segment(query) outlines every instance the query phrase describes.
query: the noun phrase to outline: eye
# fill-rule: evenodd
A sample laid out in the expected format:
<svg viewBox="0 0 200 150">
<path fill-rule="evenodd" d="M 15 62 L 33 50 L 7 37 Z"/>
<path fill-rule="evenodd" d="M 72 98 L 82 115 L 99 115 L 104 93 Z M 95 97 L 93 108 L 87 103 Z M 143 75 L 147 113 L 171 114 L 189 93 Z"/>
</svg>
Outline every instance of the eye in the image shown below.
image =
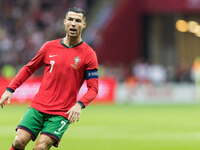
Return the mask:
<svg viewBox="0 0 200 150">
<path fill-rule="evenodd" d="M 68 18 L 68 21 L 73 21 L 73 18 Z"/>
<path fill-rule="evenodd" d="M 76 22 L 80 22 L 79 23 L 83 21 L 80 19 L 76 19 Z"/>
</svg>

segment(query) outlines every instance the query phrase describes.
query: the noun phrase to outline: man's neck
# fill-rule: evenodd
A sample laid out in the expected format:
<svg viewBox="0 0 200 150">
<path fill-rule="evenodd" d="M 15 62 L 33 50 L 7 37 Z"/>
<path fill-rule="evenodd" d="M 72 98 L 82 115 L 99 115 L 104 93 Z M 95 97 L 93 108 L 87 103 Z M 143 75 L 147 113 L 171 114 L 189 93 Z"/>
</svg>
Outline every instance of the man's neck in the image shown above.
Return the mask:
<svg viewBox="0 0 200 150">
<path fill-rule="evenodd" d="M 65 45 L 69 46 L 67 47 L 72 47 L 80 43 L 82 40 L 81 38 L 74 38 L 72 37 L 66 36 L 63 41 Z"/>
</svg>

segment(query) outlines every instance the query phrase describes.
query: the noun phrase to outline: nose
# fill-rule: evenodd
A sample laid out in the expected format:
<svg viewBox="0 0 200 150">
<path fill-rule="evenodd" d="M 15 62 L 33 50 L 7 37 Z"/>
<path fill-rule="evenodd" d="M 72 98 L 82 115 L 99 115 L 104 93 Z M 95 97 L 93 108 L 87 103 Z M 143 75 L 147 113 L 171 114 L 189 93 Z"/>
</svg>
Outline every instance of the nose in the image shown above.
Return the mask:
<svg viewBox="0 0 200 150">
<path fill-rule="evenodd" d="M 75 26 L 75 20 L 72 21 L 72 26 Z"/>
</svg>

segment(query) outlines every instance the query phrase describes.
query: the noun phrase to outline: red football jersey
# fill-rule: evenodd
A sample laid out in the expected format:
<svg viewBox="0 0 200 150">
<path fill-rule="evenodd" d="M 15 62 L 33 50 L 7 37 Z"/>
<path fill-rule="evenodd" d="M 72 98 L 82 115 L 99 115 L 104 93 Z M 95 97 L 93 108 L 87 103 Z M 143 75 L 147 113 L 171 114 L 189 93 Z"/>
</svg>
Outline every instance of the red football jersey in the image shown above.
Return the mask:
<svg viewBox="0 0 200 150">
<path fill-rule="evenodd" d="M 79 100 L 83 105 L 83 106 L 87 106 L 96 96 L 98 92 L 98 73 L 97 75 L 98 66 L 96 54 L 84 41 L 70 48 L 63 43 L 63 39 L 57 39 L 59 40 L 49 41 L 44 44 L 38 52 L 38 53 L 28 64 L 24 66 L 12 81 L 8 87 L 14 90 L 18 87 L 36 70 L 43 65 L 45 65 L 44 73 L 42 82 L 38 92 L 31 103 L 31 107 L 32 107 L 42 112 L 50 114 L 60 115 L 66 118 L 69 117 L 65 114 L 77 101 L 77 97 L 79 90 L 86 78 L 88 90 L 86 94 Z"/>
</svg>

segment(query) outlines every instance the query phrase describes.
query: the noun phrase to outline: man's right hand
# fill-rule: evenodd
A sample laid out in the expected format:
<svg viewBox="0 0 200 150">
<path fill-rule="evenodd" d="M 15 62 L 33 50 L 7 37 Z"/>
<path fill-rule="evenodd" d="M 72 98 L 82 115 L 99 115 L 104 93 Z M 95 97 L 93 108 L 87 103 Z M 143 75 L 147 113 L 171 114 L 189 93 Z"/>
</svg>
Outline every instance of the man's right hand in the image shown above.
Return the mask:
<svg viewBox="0 0 200 150">
<path fill-rule="evenodd" d="M 11 92 L 6 90 L 1 97 L 0 104 L 2 109 L 4 107 L 6 99 L 7 101 L 8 99 L 7 103 L 10 104 L 11 96 L 12 98 L 12 93 Z"/>
</svg>

